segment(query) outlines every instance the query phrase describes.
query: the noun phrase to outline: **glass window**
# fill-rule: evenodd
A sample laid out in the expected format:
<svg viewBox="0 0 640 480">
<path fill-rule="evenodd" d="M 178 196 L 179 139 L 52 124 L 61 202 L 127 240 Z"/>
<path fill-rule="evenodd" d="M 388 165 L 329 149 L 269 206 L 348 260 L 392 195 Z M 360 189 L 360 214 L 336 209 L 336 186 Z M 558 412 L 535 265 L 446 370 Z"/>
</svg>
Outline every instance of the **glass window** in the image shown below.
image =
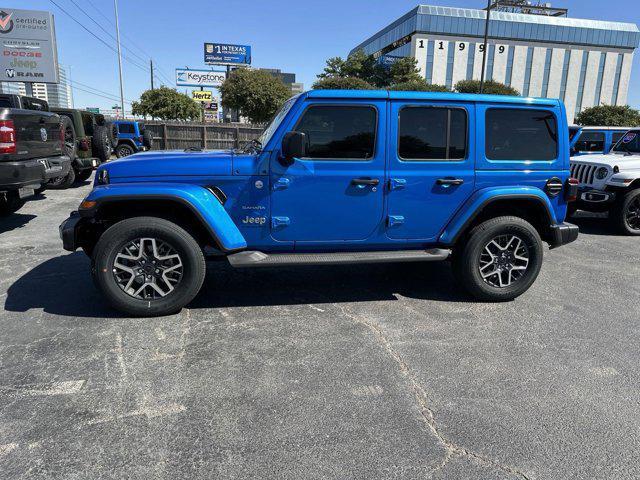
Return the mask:
<svg viewBox="0 0 640 480">
<path fill-rule="evenodd" d="M 575 150 L 582 152 L 601 152 L 604 150 L 605 136 L 604 132 L 587 131 L 583 131 L 574 146 Z"/>
<path fill-rule="evenodd" d="M 135 134 L 135 128 L 133 124 L 129 123 L 119 123 L 118 126 L 119 133 L 128 134 Z"/>
<path fill-rule="evenodd" d="M 307 157 L 317 159 L 342 159 L 365 160 L 372 158 L 374 154 L 377 117 L 375 108 L 368 106 L 340 106 L 316 105 L 306 109 L 295 130 L 306 133 L 307 141 Z"/>
<path fill-rule="evenodd" d="M 91 114 L 89 113 L 81 113 L 83 125 L 84 127 L 85 133 L 88 137 L 93 135 L 93 118 Z"/>
<path fill-rule="evenodd" d="M 12 103 L 8 98 L 4 98 L 0 97 L 0 108 L 12 108 Z"/>
<path fill-rule="evenodd" d="M 532 161 L 546 161 L 555 159 L 557 155 L 557 125 L 555 117 L 551 111 L 527 109 L 501 109 L 493 108 L 486 111 L 485 138 L 486 157 L 491 160 Z"/>
<path fill-rule="evenodd" d="M 640 153 L 640 130 L 633 130 L 625 133 L 622 139 L 613 149 L 613 151 L 618 152 L 623 152 Z"/>
<path fill-rule="evenodd" d="M 612 145 L 614 145 L 623 137 L 624 137 L 626 132 L 613 132 L 612 137 Z"/>
<path fill-rule="evenodd" d="M 466 158 L 467 132 L 467 119 L 466 110 L 459 108 L 425 107 L 407 107 L 400 110 L 399 119 L 399 157 L 404 160 L 459 160 Z"/>
</svg>

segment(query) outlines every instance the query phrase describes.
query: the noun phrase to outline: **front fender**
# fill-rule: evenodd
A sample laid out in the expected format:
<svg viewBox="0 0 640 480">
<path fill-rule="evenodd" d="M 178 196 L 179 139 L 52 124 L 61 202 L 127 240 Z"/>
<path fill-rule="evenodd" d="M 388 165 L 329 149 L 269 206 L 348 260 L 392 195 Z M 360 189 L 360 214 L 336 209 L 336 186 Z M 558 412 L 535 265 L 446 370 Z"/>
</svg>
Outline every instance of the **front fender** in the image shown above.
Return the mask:
<svg viewBox="0 0 640 480">
<path fill-rule="evenodd" d="M 119 183 L 100 186 L 96 186 L 86 198 L 85 201 L 96 201 L 95 206 L 90 209 L 80 211 L 81 216 L 93 216 L 100 206 L 110 202 L 135 201 L 140 199 L 149 200 L 165 200 L 176 201 L 188 208 L 199 218 L 224 252 L 243 250 L 247 245 L 246 241 L 217 198 L 208 190 L 201 186 L 189 184 L 165 183 Z"/>
<path fill-rule="evenodd" d="M 482 210 L 486 206 L 495 201 L 513 199 L 530 199 L 541 203 L 545 208 L 549 216 L 550 221 L 550 225 L 558 223 L 554 208 L 549 198 L 544 192 L 537 188 L 521 186 L 519 187 L 491 187 L 479 190 L 472 195 L 459 210 L 447 226 L 440 237 L 439 242 L 445 245 L 449 245 L 454 244 L 458 237 Z"/>
</svg>

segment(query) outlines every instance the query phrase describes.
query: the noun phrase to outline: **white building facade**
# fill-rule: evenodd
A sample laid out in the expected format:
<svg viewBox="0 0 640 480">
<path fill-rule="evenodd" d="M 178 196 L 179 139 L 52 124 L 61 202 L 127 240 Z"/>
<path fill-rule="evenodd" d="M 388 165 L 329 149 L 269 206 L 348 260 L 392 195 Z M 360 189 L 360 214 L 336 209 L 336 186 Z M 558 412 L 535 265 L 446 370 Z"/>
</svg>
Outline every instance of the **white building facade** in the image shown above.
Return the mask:
<svg viewBox="0 0 640 480">
<path fill-rule="evenodd" d="M 626 105 L 634 52 L 640 41 L 640 32 L 635 24 L 496 11 L 491 13 L 485 72 L 485 79 L 497 81 L 512 86 L 524 96 L 559 98 L 565 103 L 569 123 L 573 123 L 575 115 L 586 108 L 601 104 Z M 420 5 L 352 50 L 363 49 L 368 55 L 397 57 L 411 56 L 417 59 L 419 69 L 427 82 L 445 85 L 452 89 L 459 80 L 480 79 L 482 67 L 484 30 L 487 12 L 482 10 Z"/>
</svg>

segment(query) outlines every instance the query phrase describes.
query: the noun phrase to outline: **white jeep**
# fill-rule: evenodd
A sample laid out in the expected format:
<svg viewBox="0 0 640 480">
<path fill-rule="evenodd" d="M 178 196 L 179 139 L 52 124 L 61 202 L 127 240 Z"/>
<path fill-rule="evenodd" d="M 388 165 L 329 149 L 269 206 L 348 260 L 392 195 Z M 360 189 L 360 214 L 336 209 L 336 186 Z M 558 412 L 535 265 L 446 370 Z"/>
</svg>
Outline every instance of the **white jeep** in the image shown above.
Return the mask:
<svg viewBox="0 0 640 480">
<path fill-rule="evenodd" d="M 570 205 L 573 212 L 577 209 L 593 212 L 608 212 L 611 220 L 623 233 L 630 235 L 640 235 L 640 127 L 628 131 L 613 148 L 609 154 L 603 155 L 588 155 L 572 157 L 571 162 L 571 175 L 580 182 L 578 200 Z"/>
</svg>

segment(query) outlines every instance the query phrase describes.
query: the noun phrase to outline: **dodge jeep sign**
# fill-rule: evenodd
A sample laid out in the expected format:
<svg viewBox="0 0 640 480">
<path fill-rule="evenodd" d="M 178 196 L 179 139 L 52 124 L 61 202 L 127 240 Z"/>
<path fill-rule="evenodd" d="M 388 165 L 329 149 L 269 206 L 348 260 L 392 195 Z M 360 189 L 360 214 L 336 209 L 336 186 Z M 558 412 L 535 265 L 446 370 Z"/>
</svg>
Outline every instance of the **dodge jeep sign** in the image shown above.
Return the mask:
<svg viewBox="0 0 640 480">
<path fill-rule="evenodd" d="M 35 82 L 58 83 L 58 64 L 53 17 L 50 12 L 29 10 L 22 10 L 0 7 L 0 81 L 17 82 Z"/>
</svg>

